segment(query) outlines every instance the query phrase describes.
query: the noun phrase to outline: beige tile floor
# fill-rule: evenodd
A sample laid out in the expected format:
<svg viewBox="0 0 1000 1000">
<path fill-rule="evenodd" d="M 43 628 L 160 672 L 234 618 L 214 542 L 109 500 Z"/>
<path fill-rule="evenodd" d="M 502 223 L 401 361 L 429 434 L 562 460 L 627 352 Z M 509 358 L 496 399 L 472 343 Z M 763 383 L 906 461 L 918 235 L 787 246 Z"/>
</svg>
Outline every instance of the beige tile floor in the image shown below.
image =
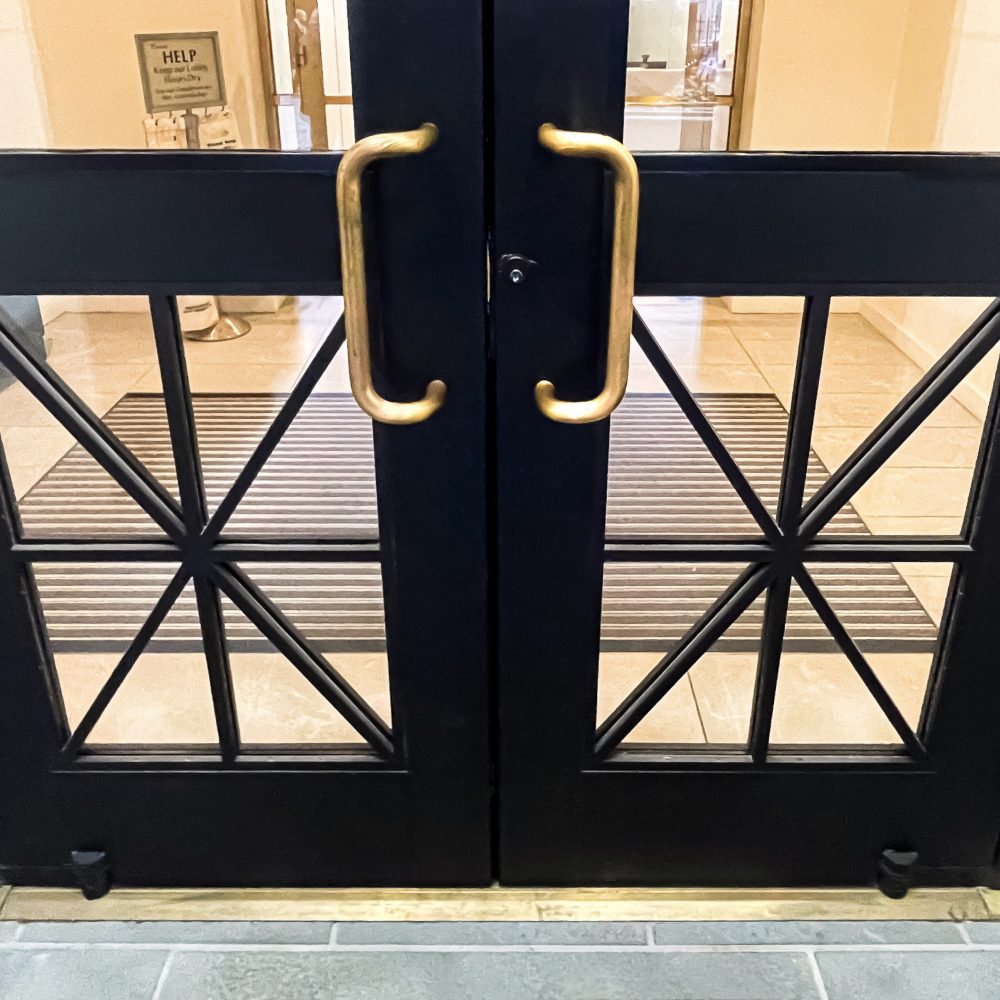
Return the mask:
<svg viewBox="0 0 1000 1000">
<path fill-rule="evenodd" d="M 166 744 L 217 744 L 205 658 L 199 654 L 148 653 L 141 657 L 95 727 L 89 742 L 96 744 L 147 743 Z M 243 741 L 248 744 L 346 744 L 362 742 L 362 738 L 281 655 L 276 653 L 230 654 L 234 693 Z M 115 654 L 56 653 L 55 659 L 70 727 L 76 727 L 117 662 Z M 330 654 L 327 659 L 387 722 L 391 723 L 386 655 L 374 654 Z"/>
<path fill-rule="evenodd" d="M 774 393 L 786 406 L 790 403 L 800 317 L 792 314 L 734 314 L 718 300 L 643 299 L 636 302 L 658 340 L 694 392 Z M 960 529 L 983 421 L 950 397 L 852 501 L 874 534 L 951 534 Z M 835 469 L 923 373 L 857 313 L 831 316 L 813 447 L 828 468 Z M 222 344 L 184 343 L 191 386 L 195 392 L 287 392 L 342 306 L 339 299 L 291 299 L 276 313 L 249 316 L 254 328 L 246 338 Z M 149 320 L 143 313 L 64 313 L 46 325 L 47 360 L 97 414 L 106 412 L 125 392 L 159 392 L 160 380 Z M 845 661 L 834 654 L 791 654 L 784 656 L 773 725 L 775 742 L 880 743 L 896 739 Z M 210 741 L 212 726 L 201 657 L 148 653 L 94 734 L 100 741 Z M 745 740 L 755 665 L 754 654 L 709 652 L 632 735 L 638 741 L 737 743 Z M 246 737 L 255 741 L 319 742 L 353 740 L 353 732 L 327 710 L 296 672 L 277 655 L 237 654 L 232 658 Z M 73 445 L 70 437 L 20 385 L 0 390 L 0 431 L 17 495 L 22 496 Z M 912 723 L 919 717 L 931 656 L 881 653 L 869 660 Z M 70 718 L 78 719 L 115 660 L 108 654 L 60 654 L 57 665 Z M 601 656 L 599 717 L 611 710 L 659 657 L 657 653 L 606 653 Z M 898 566 L 928 612 L 938 621 L 947 592 L 950 568 L 936 563 Z M 389 713 L 384 656 L 339 657 L 337 663 L 387 717 Z M 654 371 L 636 349 L 630 369 L 630 392 L 664 391 Z M 319 384 L 322 391 L 349 390 L 343 351 Z"/>
</svg>

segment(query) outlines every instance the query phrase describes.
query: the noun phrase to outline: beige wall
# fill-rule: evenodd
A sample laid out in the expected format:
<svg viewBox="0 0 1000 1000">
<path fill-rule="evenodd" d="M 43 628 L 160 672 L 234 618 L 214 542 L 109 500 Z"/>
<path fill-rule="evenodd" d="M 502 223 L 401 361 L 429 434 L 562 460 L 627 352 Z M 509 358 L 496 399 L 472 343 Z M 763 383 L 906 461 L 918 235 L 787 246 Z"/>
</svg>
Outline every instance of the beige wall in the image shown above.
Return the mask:
<svg viewBox="0 0 1000 1000">
<path fill-rule="evenodd" d="M 0 148 L 43 148 L 50 145 L 44 90 L 25 0 L 0 0 L 0 92 L 3 96 L 4 113 L 0 118 Z"/>
<path fill-rule="evenodd" d="M 893 96 L 892 111 L 886 137 L 886 149 L 900 151 L 927 151 L 941 148 L 941 128 L 946 94 L 949 89 L 960 37 L 964 1 L 960 0 L 909 0 L 902 41 L 898 71 Z"/>
<path fill-rule="evenodd" d="M 1000 0 L 755 0 L 742 144 L 744 148 L 790 150 L 1000 151 L 1000 115 L 996 97 L 1000 92 Z M 856 308 L 922 367 L 934 362 L 990 301 L 983 299 L 894 298 L 865 299 Z M 972 373 L 958 396 L 973 412 L 984 414 L 996 366 L 995 358 Z"/>
<path fill-rule="evenodd" d="M 887 145 L 890 149 L 1000 152 L 1000 115 L 996 97 L 1000 92 L 1000 2 L 996 0 L 910 0 L 910 24 Z M 980 298 L 950 299 L 891 298 L 865 301 L 860 311 L 919 364 L 935 361 L 991 300 Z M 958 398 L 972 411 L 984 416 L 997 364 L 997 351 L 965 381 Z"/>
<path fill-rule="evenodd" d="M 47 98 L 51 144 L 57 148 L 140 148 L 146 146 L 142 124 L 145 111 L 134 34 L 218 30 L 229 102 L 237 115 L 244 145 L 266 147 L 267 140 L 259 49 L 253 0 L 34 0 L 27 0 L 33 24 L 38 63 Z M 12 0 L 0 0 L 1 7 Z"/>
<path fill-rule="evenodd" d="M 841 150 L 885 148 L 903 44 L 909 0 L 755 0 L 754 9 L 756 44 L 749 57 L 742 148 L 764 150 Z M 932 4 L 939 0 L 922 0 Z"/>
</svg>

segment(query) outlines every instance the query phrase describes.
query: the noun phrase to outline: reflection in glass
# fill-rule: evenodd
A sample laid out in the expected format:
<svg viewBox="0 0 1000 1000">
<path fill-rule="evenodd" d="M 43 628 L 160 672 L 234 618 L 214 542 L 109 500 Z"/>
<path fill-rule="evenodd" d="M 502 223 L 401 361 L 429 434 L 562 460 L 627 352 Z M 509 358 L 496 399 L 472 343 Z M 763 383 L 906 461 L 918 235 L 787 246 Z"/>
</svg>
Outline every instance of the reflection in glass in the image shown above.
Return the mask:
<svg viewBox="0 0 1000 1000">
<path fill-rule="evenodd" d="M 677 652 L 693 627 L 734 583 L 745 567 L 733 564 L 696 564 L 610 563 L 605 565 L 598 681 L 598 724 L 602 723 L 655 668 Z M 761 597 L 739 616 L 625 738 L 625 743 L 706 744 L 745 744 L 764 606 Z"/>
<path fill-rule="evenodd" d="M 631 0 L 626 83 L 625 143 L 632 150 L 719 150 L 727 148 L 734 86 L 739 0 Z"/>
<path fill-rule="evenodd" d="M 853 644 L 912 730 L 917 730 L 939 636 L 939 627 L 911 588 L 918 570 L 934 572 L 946 589 L 952 567 L 947 564 L 914 565 L 904 564 L 809 565 L 808 571 Z M 771 744 L 900 745 L 901 738 L 839 643 L 837 643 L 797 584 L 793 583 L 781 656 L 771 733 Z"/>
<path fill-rule="evenodd" d="M 36 564 L 34 571 L 47 635 L 71 732 L 78 726 L 95 701 L 176 572 L 177 567 L 160 564 L 65 564 Z M 212 746 L 218 744 L 208 670 L 199 624 L 193 585 L 189 581 L 118 688 L 86 739 L 87 746 L 131 744 Z"/>
<path fill-rule="evenodd" d="M 379 563 L 349 564 L 247 564 L 242 567 L 269 601 L 287 618 L 329 668 L 337 673 L 389 726 L 391 717 L 381 570 Z M 222 600 L 242 739 L 249 744 L 359 744 L 364 740 L 344 717 L 227 599 Z"/>
<path fill-rule="evenodd" d="M 834 476 L 893 411 L 926 379 L 939 359 L 970 336 L 990 299 L 931 297 L 915 298 L 863 298 L 857 301 L 855 313 L 837 317 L 827 338 L 813 434 L 813 447 Z M 849 500 L 872 535 L 960 535 L 971 492 L 998 360 L 995 350 L 965 375 L 954 391 L 927 413 L 915 429 Z"/>
</svg>

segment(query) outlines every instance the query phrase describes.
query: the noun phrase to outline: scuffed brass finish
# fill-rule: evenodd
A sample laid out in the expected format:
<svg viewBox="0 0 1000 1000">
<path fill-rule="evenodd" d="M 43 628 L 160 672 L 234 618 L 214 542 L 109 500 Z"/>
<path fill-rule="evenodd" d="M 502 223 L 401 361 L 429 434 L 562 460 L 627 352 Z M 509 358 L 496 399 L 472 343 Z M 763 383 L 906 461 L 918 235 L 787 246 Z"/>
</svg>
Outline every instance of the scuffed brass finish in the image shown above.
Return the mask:
<svg viewBox="0 0 1000 1000">
<path fill-rule="evenodd" d="M 345 302 L 345 324 L 351 388 L 357 403 L 373 419 L 382 423 L 402 425 L 419 423 L 427 419 L 444 404 L 446 385 L 440 380 L 431 381 L 422 400 L 404 403 L 386 400 L 376 392 L 372 381 L 361 194 L 361 180 L 368 165 L 379 159 L 417 154 L 429 149 L 437 140 L 438 130 L 434 124 L 425 123 L 417 130 L 373 135 L 356 142 L 343 156 L 337 173 L 337 201 L 340 232 L 343 293 Z"/>
<path fill-rule="evenodd" d="M 548 123 L 539 127 L 538 137 L 542 145 L 560 155 L 598 159 L 610 167 L 614 174 L 614 231 L 612 255 L 610 308 L 606 378 L 604 388 L 596 398 L 582 401 L 566 401 L 556 398 L 554 385 L 545 379 L 535 386 L 536 403 L 543 413 L 554 421 L 577 424 L 595 422 L 609 417 L 625 395 L 628 377 L 637 233 L 639 190 L 639 176 L 634 158 L 620 142 L 602 134 L 563 131 Z"/>
<path fill-rule="evenodd" d="M 14 887 L 5 896 L 0 888 L 0 921 L 276 920 L 395 921 L 536 921 L 595 920 L 599 921 L 866 920 L 986 921 L 1000 918 L 1000 910 L 991 911 L 986 897 L 999 895 L 983 889 L 912 889 L 904 900 L 890 900 L 875 889 L 566 888 L 562 889 L 421 889 L 417 888 L 349 889 L 114 889 L 103 898 L 88 902 L 77 889 Z"/>
</svg>

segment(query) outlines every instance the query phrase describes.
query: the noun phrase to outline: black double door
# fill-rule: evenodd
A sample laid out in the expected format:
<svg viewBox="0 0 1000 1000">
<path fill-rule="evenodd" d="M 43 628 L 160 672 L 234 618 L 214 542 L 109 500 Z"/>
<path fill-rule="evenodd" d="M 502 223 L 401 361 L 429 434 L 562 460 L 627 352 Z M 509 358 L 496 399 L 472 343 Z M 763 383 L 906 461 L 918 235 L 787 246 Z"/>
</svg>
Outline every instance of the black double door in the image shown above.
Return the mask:
<svg viewBox="0 0 1000 1000">
<path fill-rule="evenodd" d="M 172 473 L 161 482 L 109 413 L 100 413 L 6 321 L 0 334 L 0 362 L 151 525 L 149 532 L 38 530 L 36 493 L 16 488 L 5 458 L 0 593 L 5 629 L 0 676 L 0 866 L 17 883 L 73 883 L 73 851 L 102 855 L 117 885 L 858 884 L 873 880 L 883 851 L 916 852 L 916 880 L 967 883 L 991 879 L 1000 820 L 1000 625 L 1000 494 L 994 397 L 987 411 L 964 523 L 939 534 L 827 530 L 1000 340 L 998 309 L 990 305 L 817 487 L 812 453 L 834 296 L 994 296 L 1000 289 L 1000 162 L 995 157 L 628 153 L 621 147 L 629 5 L 622 0 L 356 3 L 349 4 L 356 134 L 371 137 L 350 153 L 3 153 L 1 295 L 148 295 Z M 214 412 L 190 379 L 175 296 L 198 295 L 346 296 L 346 316 L 331 322 L 292 387 L 269 398 L 269 417 L 229 488 L 215 498 L 202 407 Z M 305 443 L 315 463 L 361 412 L 322 398 L 326 370 L 347 350 L 356 403 L 371 416 L 377 519 L 370 532 L 295 530 L 294 505 L 264 521 L 239 514 L 303 414 L 333 412 L 335 422 Z M 691 390 L 674 344 L 632 307 L 632 294 L 678 303 L 728 296 L 797 297 L 802 321 L 781 325 L 792 352 L 788 397 Z M 99 723 L 185 592 L 207 679 L 214 738 L 201 742 L 99 740 Z M 46 586 L 130 569 L 161 584 L 82 711 L 70 712 L 59 601 L 47 605 Z M 899 707 L 880 664 L 888 646 L 856 638 L 856 605 L 878 609 L 867 577 L 904 581 L 908 564 L 952 568 L 916 715 Z M 888 739 L 779 738 L 774 716 L 783 676 L 811 676 L 796 657 L 837 655 L 888 726 Z M 340 743 L 260 736 L 245 715 L 246 641 L 234 614 L 345 722 L 353 737 Z M 747 705 L 738 738 L 641 735 L 717 649 L 742 659 Z M 277 597 L 344 590 L 339 632 L 318 639 Z M 675 483 L 732 490 L 744 528 L 715 528 L 711 508 L 678 506 Z M 386 658 L 386 690 L 374 698 L 337 656 L 345 651 Z M 776 477 L 765 487 L 736 438 L 771 434 Z M 894 637 L 904 644 L 931 627 L 905 593 Z M 369 645 L 356 608 L 375 600 L 383 633 Z M 629 382 L 628 344 L 646 359 L 656 384 Z M 827 638 L 797 632 L 803 608 L 813 611 Z M 807 720 L 828 695 L 819 683 L 800 703 Z M 351 504 L 353 493 L 319 489 L 322 504 Z M 168 644 L 158 658 L 165 685 L 172 667 Z"/>
</svg>

